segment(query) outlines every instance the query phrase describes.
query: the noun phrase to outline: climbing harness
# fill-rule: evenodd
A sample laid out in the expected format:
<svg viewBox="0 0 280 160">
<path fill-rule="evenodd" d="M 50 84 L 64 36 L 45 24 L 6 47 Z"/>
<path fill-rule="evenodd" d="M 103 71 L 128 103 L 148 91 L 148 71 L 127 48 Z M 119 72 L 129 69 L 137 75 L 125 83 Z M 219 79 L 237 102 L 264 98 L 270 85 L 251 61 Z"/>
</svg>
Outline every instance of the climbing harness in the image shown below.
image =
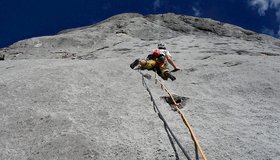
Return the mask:
<svg viewBox="0 0 280 160">
<path fill-rule="evenodd" d="M 156 84 L 159 83 L 162 90 L 163 90 L 169 95 L 172 100 L 174 105 L 173 106 L 178 113 L 179 113 L 181 117 L 188 129 L 190 133 L 195 145 L 196 159 L 198 160 L 199 158 L 198 151 L 197 151 L 198 149 L 200 153 L 203 159 L 203 160 L 207 160 L 207 159 L 196 137 L 194 133 L 192 128 L 183 112 L 180 109 L 180 104 L 176 103 L 176 102 L 173 96 L 169 91 L 165 85 L 159 80 L 156 73 L 155 74 L 155 82 Z M 147 90 L 148 91 L 151 98 L 151 100 L 153 103 L 154 110 L 158 113 L 159 118 L 163 121 L 165 126 L 173 137 L 184 154 L 187 158 L 189 160 L 190 160 L 190 158 L 187 153 L 183 148 L 182 146 L 171 130 L 168 126 L 167 123 L 160 112 L 157 106 L 150 90 L 145 80 L 146 75 L 142 73 L 141 70 L 138 70 L 139 72 L 142 76 L 142 83 L 143 85 Z"/>
</svg>

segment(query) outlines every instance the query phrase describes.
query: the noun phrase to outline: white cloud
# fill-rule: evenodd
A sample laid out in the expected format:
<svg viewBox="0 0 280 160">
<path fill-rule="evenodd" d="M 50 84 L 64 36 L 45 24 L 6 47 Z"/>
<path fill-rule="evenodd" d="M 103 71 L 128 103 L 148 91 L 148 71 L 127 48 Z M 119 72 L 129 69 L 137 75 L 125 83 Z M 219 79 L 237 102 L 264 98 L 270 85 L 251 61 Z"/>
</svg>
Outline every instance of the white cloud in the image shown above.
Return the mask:
<svg viewBox="0 0 280 160">
<path fill-rule="evenodd" d="M 273 8 L 279 8 L 280 4 L 280 0 L 269 0 L 271 1 L 271 5 L 269 5 Z"/>
<path fill-rule="evenodd" d="M 268 28 L 263 29 L 263 33 L 267 34 L 280 38 L 280 6 L 280 0 L 248 0 L 250 6 L 252 6 L 258 8 L 258 12 L 260 16 L 264 16 L 266 11 L 270 9 L 276 10 L 275 11 L 275 16 L 277 17 L 276 22 L 277 23 L 278 21 L 279 28 L 277 33 L 276 34 L 273 30 L 267 29 Z"/>
<path fill-rule="evenodd" d="M 159 0 L 155 0 L 155 3 L 154 1 L 153 5 L 155 11 L 157 8 L 160 8 L 161 1 Z"/>
<path fill-rule="evenodd" d="M 265 34 L 272 35 L 270 36 L 275 36 L 275 34 L 273 30 L 271 29 L 267 29 L 269 28 L 264 27 L 261 32 Z"/>
<path fill-rule="evenodd" d="M 193 12 L 194 10 L 194 15 L 198 17 L 199 16 L 201 15 L 200 10 L 195 7 L 192 7 Z"/>
<path fill-rule="evenodd" d="M 254 7 L 258 8 L 258 11 L 259 15 L 264 16 L 266 11 L 269 9 L 275 9 L 277 10 L 276 17 L 277 15 L 279 22 L 280 20 L 280 13 L 277 12 L 280 12 L 280 0 L 249 0 L 249 5 Z"/>
<path fill-rule="evenodd" d="M 258 8 L 258 11 L 259 15 L 263 16 L 265 15 L 265 11 L 269 8 L 269 4 L 270 0 L 249 0 L 249 3 L 250 5 Z"/>
</svg>

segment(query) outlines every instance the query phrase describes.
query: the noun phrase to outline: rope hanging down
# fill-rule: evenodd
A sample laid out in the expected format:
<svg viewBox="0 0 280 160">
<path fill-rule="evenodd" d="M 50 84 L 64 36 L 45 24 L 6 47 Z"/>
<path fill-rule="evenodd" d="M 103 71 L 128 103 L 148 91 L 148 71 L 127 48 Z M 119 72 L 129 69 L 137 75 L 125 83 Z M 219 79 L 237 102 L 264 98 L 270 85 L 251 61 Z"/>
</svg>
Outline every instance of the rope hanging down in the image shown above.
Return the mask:
<svg viewBox="0 0 280 160">
<path fill-rule="evenodd" d="M 161 113 L 159 109 L 156 104 L 152 94 L 146 82 L 144 77 L 146 77 L 146 75 L 144 75 L 139 69 L 139 72 L 142 76 L 142 83 L 144 87 L 145 87 L 149 94 L 151 98 L 152 103 L 153 103 L 154 110 L 157 114 L 158 113 L 159 118 L 163 121 L 165 129 L 169 131 L 169 132 L 170 133 L 167 132 L 169 139 L 171 139 L 170 138 L 169 133 L 172 135 L 173 138 L 176 142 L 188 160 L 191 160 L 189 156 L 180 143 L 172 131 L 164 118 Z M 173 148 L 175 152 L 177 160 L 178 158 L 178 156 L 176 152 L 176 149 L 174 149 L 175 148 L 172 141 L 170 140 Z"/>
<path fill-rule="evenodd" d="M 157 74 L 155 74 L 155 77 L 156 83 L 159 82 L 161 87 L 171 98 L 174 104 L 174 106 L 176 110 L 181 116 L 184 122 L 188 128 L 194 142 L 196 147 L 198 147 L 198 151 L 199 150 L 201 155 L 204 160 L 208 160 L 207 159 L 197 139 L 192 129 L 192 128 L 183 112 L 182 112 L 178 106 L 180 105 L 178 104 L 177 104 L 173 96 L 163 84 L 157 77 Z M 197 158 L 198 160 L 198 156 L 197 154 Z"/>
</svg>

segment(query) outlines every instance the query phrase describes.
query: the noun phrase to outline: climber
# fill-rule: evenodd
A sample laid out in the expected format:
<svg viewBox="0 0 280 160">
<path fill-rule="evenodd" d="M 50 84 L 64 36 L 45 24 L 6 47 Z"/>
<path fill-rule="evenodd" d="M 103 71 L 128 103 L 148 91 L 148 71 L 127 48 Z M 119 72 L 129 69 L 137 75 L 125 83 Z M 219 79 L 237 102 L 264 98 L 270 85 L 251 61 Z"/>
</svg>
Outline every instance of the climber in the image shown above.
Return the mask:
<svg viewBox="0 0 280 160">
<path fill-rule="evenodd" d="M 144 60 L 136 59 L 132 64 L 131 62 L 130 66 L 133 70 L 136 66 L 139 66 L 139 69 L 144 70 L 144 69 L 151 70 L 155 71 L 160 76 L 165 80 L 166 80 L 169 78 L 173 81 L 177 79 L 169 72 L 169 71 L 167 67 L 167 60 L 165 55 L 161 53 L 159 49 L 154 49 L 156 50 L 153 50 L 152 54 L 148 55 L 148 57 Z"/>
<path fill-rule="evenodd" d="M 163 43 L 159 43 L 158 46 L 159 51 L 160 49 L 161 54 L 165 55 L 168 62 L 168 63 L 172 65 L 174 69 L 173 68 L 172 72 L 175 72 L 181 69 L 177 67 L 174 62 L 169 51 L 167 50 L 165 44 Z"/>
</svg>

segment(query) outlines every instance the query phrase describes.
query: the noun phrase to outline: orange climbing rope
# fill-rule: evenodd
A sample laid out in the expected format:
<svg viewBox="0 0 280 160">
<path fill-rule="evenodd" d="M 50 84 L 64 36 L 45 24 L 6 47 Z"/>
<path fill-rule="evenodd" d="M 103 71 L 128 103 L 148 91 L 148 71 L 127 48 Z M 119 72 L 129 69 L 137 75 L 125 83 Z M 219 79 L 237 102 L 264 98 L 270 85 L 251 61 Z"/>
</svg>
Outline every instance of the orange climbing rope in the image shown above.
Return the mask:
<svg viewBox="0 0 280 160">
<path fill-rule="evenodd" d="M 156 83 L 159 82 L 161 87 L 171 98 L 174 104 L 174 106 L 176 110 L 181 116 L 184 122 L 188 128 L 191 135 L 195 144 L 198 148 L 199 151 L 201 155 L 204 160 L 208 160 L 207 159 L 197 139 L 194 133 L 192 128 L 183 112 L 182 112 L 178 106 L 180 105 L 178 104 L 177 104 L 173 96 L 163 84 L 157 77 L 157 74 L 155 74 L 155 77 Z"/>
</svg>

